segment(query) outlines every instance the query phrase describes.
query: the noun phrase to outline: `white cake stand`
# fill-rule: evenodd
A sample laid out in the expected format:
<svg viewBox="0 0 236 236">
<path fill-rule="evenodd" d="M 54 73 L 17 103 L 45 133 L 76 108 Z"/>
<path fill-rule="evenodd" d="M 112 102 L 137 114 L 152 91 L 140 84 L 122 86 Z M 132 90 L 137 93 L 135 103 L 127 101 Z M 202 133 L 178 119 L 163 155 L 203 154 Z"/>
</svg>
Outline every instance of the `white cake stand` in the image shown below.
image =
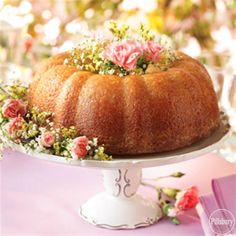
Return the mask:
<svg viewBox="0 0 236 236">
<path fill-rule="evenodd" d="M 211 136 L 188 147 L 176 151 L 157 154 L 147 155 L 120 157 L 116 157 L 111 161 L 104 161 L 84 160 L 80 161 L 76 160 L 66 160 L 65 158 L 51 155 L 36 153 L 30 153 L 30 156 L 59 163 L 83 167 L 98 168 L 102 169 L 105 191 L 94 196 L 80 207 L 78 212 L 83 219 L 97 226 L 112 229 L 133 229 L 139 227 L 148 226 L 158 221 L 162 216 L 162 212 L 157 203 L 136 193 L 141 181 L 142 172 L 142 168 L 166 165 L 191 159 L 213 151 L 223 143 L 229 135 L 230 131 L 229 125 L 226 117 L 222 117 L 220 126 Z M 20 151 L 25 152 L 22 148 Z"/>
</svg>

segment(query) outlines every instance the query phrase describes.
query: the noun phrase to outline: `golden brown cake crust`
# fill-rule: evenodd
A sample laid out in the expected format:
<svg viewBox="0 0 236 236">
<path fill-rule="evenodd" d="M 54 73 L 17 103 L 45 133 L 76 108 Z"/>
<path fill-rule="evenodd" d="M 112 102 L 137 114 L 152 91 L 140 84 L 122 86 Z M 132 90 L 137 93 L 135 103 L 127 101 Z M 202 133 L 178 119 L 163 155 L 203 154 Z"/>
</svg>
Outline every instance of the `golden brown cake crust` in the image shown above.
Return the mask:
<svg viewBox="0 0 236 236">
<path fill-rule="evenodd" d="M 55 113 L 55 125 L 60 126 L 76 126 L 80 134 L 90 137 L 98 137 L 100 143 L 104 144 L 108 153 L 125 155 L 152 153 L 172 150 L 189 145 L 196 141 L 209 135 L 219 125 L 219 110 L 216 97 L 211 80 L 205 68 L 196 60 L 178 51 L 182 59 L 175 62 L 169 70 L 142 75 L 135 75 L 122 77 L 107 75 L 100 75 L 78 70 L 74 67 L 62 64 L 68 53 L 63 53 L 53 57 L 39 67 L 30 88 L 29 99 L 30 106 L 35 106 L 45 111 L 49 111 Z"/>
</svg>

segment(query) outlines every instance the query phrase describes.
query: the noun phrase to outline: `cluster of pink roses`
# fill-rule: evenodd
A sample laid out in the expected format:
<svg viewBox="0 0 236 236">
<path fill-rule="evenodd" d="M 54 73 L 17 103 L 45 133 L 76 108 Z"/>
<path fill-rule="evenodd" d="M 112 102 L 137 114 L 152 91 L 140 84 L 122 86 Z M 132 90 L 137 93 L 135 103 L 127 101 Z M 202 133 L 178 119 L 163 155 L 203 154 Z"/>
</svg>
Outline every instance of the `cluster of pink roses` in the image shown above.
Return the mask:
<svg viewBox="0 0 236 236">
<path fill-rule="evenodd" d="M 4 104 L 2 108 L 2 112 L 3 116 L 11 120 L 6 124 L 5 128 L 8 134 L 11 138 L 20 138 L 18 137 L 17 136 L 17 132 L 23 129 L 23 127 L 26 122 L 23 117 L 24 116 L 26 115 L 27 111 L 27 107 L 25 103 L 21 100 L 17 99 L 7 99 Z M 54 135 L 50 132 L 46 132 L 41 135 L 39 142 L 45 147 L 50 147 L 54 144 L 55 139 Z"/>
<path fill-rule="evenodd" d="M 21 100 L 17 99 L 7 99 L 4 104 L 2 108 L 2 115 L 10 120 L 9 121 L 6 125 L 5 129 L 9 136 L 13 139 L 19 139 L 17 133 L 23 129 L 24 124 L 26 124 L 26 122 L 24 118 L 22 118 L 26 115 L 27 111 L 27 107 L 25 103 Z M 88 151 L 88 145 L 89 139 L 85 136 L 84 136 L 73 139 L 73 144 L 71 150 L 71 154 L 73 159 L 79 159 L 83 158 L 87 155 Z M 48 148 L 52 147 L 56 140 L 55 135 L 50 131 L 44 131 L 40 136 L 38 140 L 39 144 L 40 144 L 44 147 Z"/>
<path fill-rule="evenodd" d="M 7 117 L 8 118 L 15 118 L 20 116 L 24 116 L 27 112 L 27 107 L 23 101 L 16 99 L 7 99 L 4 104 L 2 108 L 2 112 L 3 116 Z"/>
<path fill-rule="evenodd" d="M 72 141 L 72 146 L 70 150 L 72 158 L 75 160 L 81 159 L 85 158 L 88 152 L 88 146 L 89 148 L 88 142 L 89 144 L 89 139 L 85 136 L 81 136 L 76 138 Z M 42 146 L 46 147 L 50 147 L 54 144 L 55 140 L 55 137 L 52 132 L 46 131 L 48 132 L 44 132 L 40 137 L 40 140 L 39 140 Z"/>
<path fill-rule="evenodd" d="M 127 40 L 127 41 L 118 42 L 114 42 L 108 46 L 105 50 L 104 55 L 105 58 L 120 66 L 121 67 L 125 68 L 127 70 L 132 70 L 136 68 L 138 59 L 143 56 L 146 60 L 154 63 L 158 62 L 159 57 L 160 53 L 163 49 L 163 47 L 159 44 L 153 41 L 148 41 L 144 43 L 139 43 L 141 42 L 131 40 Z"/>
<path fill-rule="evenodd" d="M 6 130 L 8 134 L 12 137 L 15 137 L 16 132 L 22 129 L 25 122 L 25 120 L 21 117 L 24 116 L 27 112 L 27 107 L 23 101 L 16 99 L 7 99 L 4 104 L 2 108 L 2 112 L 3 116 L 10 119 L 10 120 L 6 125 Z"/>
<path fill-rule="evenodd" d="M 175 217 L 179 212 L 188 210 L 195 207 L 199 201 L 198 193 L 198 189 L 194 186 L 190 187 L 177 193 L 176 197 L 176 201 L 174 207 L 169 209 L 167 215 L 170 217 Z"/>
</svg>

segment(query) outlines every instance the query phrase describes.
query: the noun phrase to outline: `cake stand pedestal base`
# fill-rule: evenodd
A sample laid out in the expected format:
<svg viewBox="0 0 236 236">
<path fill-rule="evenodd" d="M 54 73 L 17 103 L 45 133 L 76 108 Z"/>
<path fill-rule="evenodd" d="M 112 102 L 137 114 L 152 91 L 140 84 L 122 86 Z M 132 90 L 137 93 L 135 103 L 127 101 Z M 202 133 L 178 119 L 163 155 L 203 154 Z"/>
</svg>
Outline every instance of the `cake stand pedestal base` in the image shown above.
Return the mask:
<svg viewBox="0 0 236 236">
<path fill-rule="evenodd" d="M 131 229 L 139 227 L 149 226 L 159 220 L 162 216 L 162 212 L 158 204 L 150 199 L 147 199 L 136 193 L 141 181 L 141 168 L 135 167 L 126 168 L 103 170 L 103 174 L 104 184 L 106 191 L 98 194 L 91 198 L 84 204 L 80 207 L 79 212 L 80 216 L 85 220 L 97 226 L 110 229 Z"/>
</svg>

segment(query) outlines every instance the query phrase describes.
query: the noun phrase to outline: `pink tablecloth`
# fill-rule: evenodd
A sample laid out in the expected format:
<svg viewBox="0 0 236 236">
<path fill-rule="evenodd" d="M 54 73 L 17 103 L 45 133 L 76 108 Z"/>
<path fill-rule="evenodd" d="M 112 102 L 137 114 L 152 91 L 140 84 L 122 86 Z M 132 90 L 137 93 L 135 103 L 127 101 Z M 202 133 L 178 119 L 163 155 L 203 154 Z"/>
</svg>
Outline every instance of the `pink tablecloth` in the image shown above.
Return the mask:
<svg viewBox="0 0 236 236">
<path fill-rule="evenodd" d="M 47 162 L 31 158 L 28 156 L 12 151 L 6 151 L 4 159 L 0 162 L 1 168 L 1 216 L 0 235 L 5 236 L 36 236 L 40 235 L 44 236 L 97 235 L 106 235 L 113 236 L 121 234 L 127 236 L 146 235 L 203 235 L 203 231 L 196 211 L 194 210 L 185 215 L 181 216 L 182 225 L 176 226 L 172 225 L 166 220 L 161 220 L 159 223 L 149 227 L 133 230 L 113 231 L 94 227 L 81 219 L 77 214 L 77 208 L 91 196 L 98 192 L 103 190 L 101 174 L 100 170 L 66 166 Z M 159 183 L 165 185 L 179 187 L 186 187 L 190 185 L 198 185 L 201 194 L 211 192 L 211 179 L 229 174 L 236 173 L 236 166 L 212 154 L 204 156 L 184 162 L 167 166 L 144 169 L 144 177 L 152 177 L 169 174 L 176 171 L 182 171 L 188 175 L 180 179 L 171 179 L 163 180 Z M 151 197 L 155 197 L 154 191 L 141 187 L 139 191 Z"/>
</svg>

